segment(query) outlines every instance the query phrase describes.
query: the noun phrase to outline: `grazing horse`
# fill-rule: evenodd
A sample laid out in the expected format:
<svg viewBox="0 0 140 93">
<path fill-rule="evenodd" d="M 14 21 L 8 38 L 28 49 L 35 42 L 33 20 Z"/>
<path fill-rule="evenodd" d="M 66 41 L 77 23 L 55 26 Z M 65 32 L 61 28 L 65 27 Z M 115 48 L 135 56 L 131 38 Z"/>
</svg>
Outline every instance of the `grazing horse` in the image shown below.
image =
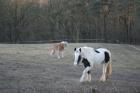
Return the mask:
<svg viewBox="0 0 140 93">
<path fill-rule="evenodd" d="M 52 48 L 49 49 L 50 53 L 50 55 L 54 55 L 56 52 L 57 55 L 58 60 L 59 59 L 64 57 L 64 53 L 63 52 L 65 48 L 68 44 L 68 42 L 66 41 L 62 41 L 62 42 L 54 44 Z"/>
<path fill-rule="evenodd" d="M 100 76 L 100 81 L 106 81 L 106 80 L 109 76 L 110 75 L 112 74 L 112 70 L 111 57 L 111 52 L 108 50 L 104 48 L 100 48 L 96 49 L 89 47 L 78 47 L 80 48 L 75 48 L 74 51 L 74 57 L 75 55 L 74 64 L 75 66 L 79 64 L 81 62 L 82 62 L 85 68 L 82 75 L 80 79 L 80 82 L 89 81 L 90 83 L 91 79 L 91 69 L 93 68 L 94 64 L 103 64 L 103 70 L 101 78 Z"/>
</svg>

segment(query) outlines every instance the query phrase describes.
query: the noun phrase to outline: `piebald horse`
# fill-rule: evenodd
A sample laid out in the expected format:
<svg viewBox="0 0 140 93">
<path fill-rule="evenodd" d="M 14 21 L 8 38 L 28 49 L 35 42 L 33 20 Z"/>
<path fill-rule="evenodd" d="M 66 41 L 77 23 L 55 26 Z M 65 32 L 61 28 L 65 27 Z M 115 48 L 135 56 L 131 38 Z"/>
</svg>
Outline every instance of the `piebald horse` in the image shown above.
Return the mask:
<svg viewBox="0 0 140 93">
<path fill-rule="evenodd" d="M 52 48 L 49 49 L 50 53 L 50 55 L 52 55 L 56 54 L 58 59 L 63 58 L 64 57 L 64 53 L 63 53 L 65 48 L 68 44 L 68 42 L 66 41 L 62 41 L 62 42 L 54 44 Z"/>
<path fill-rule="evenodd" d="M 82 62 L 85 68 L 82 75 L 80 79 L 80 82 L 89 81 L 90 83 L 91 79 L 91 69 L 93 68 L 94 64 L 102 64 L 103 66 L 103 71 L 101 77 L 100 76 L 100 81 L 106 81 L 107 78 L 112 74 L 112 70 L 111 57 L 111 53 L 108 49 L 102 48 L 95 49 L 91 47 L 78 47 L 80 48 L 75 48 L 74 50 L 74 54 L 75 58 L 74 59 L 74 64 L 75 66 L 79 64 L 81 62 Z"/>
</svg>

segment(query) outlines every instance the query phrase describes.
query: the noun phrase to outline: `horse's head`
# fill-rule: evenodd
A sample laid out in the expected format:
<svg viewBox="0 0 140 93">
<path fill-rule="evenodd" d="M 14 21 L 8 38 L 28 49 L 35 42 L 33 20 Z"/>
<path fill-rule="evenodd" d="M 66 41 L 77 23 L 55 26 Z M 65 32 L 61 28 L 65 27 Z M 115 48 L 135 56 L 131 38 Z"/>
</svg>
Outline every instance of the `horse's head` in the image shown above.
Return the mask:
<svg viewBox="0 0 140 93">
<path fill-rule="evenodd" d="M 64 47 L 68 46 L 68 42 L 67 41 L 63 41 L 61 42 L 64 46 Z"/>
<path fill-rule="evenodd" d="M 81 48 L 74 48 L 74 64 L 75 66 L 79 64 L 82 59 L 81 52 Z"/>
</svg>

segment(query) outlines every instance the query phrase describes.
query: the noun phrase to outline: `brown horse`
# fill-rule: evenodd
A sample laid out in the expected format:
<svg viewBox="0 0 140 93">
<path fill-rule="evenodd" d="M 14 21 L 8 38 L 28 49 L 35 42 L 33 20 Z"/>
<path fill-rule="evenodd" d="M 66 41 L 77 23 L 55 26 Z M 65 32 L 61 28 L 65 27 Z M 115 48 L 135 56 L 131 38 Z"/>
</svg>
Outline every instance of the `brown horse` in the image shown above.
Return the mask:
<svg viewBox="0 0 140 93">
<path fill-rule="evenodd" d="M 69 44 L 67 43 L 69 42 L 63 41 L 62 42 L 54 44 L 52 48 L 49 49 L 50 53 L 50 55 L 58 54 L 57 55 L 58 60 L 59 59 L 64 57 L 64 51 L 65 47 Z"/>
</svg>

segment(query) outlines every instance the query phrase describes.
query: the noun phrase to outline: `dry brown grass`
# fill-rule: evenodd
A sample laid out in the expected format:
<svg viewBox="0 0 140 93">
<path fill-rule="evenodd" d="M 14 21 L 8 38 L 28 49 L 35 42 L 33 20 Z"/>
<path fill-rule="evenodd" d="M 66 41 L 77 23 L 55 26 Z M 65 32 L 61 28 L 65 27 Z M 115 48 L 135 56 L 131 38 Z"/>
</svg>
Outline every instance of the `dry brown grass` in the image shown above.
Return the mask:
<svg viewBox="0 0 140 93">
<path fill-rule="evenodd" d="M 110 44 L 96 43 L 83 43 L 79 44 L 69 44 L 65 51 L 63 59 L 57 59 L 56 56 L 50 56 L 47 50 L 51 45 L 52 44 L 0 44 L 0 93 L 140 93 L 140 51 L 136 50 L 135 48 L 131 47 L 128 45 Z M 100 47 L 104 47 L 110 49 L 112 53 L 112 62 L 113 72 L 111 77 L 105 82 L 100 82 L 98 81 L 101 74 L 102 68 L 100 65 L 96 65 L 94 69 L 93 67 L 92 74 L 92 79 L 91 83 L 85 82 L 86 83 L 81 83 L 80 84 L 79 79 L 82 73 L 83 68 L 84 69 L 82 65 L 75 67 L 73 65 L 73 49 L 76 47 L 85 46 L 89 46 L 97 48 Z"/>
</svg>

